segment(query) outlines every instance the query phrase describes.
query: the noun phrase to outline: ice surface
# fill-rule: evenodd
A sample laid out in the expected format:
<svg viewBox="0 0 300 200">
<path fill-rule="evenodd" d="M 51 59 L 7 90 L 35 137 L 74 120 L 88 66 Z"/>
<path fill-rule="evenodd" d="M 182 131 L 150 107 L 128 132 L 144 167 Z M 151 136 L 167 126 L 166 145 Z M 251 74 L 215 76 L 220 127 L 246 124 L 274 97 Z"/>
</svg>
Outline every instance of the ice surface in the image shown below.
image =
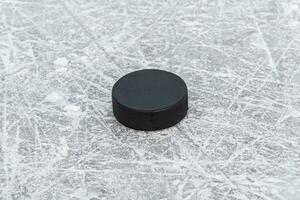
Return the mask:
<svg viewBox="0 0 300 200">
<path fill-rule="evenodd" d="M 68 63 L 68 60 L 64 57 L 60 58 L 58 58 L 54 61 L 54 65 L 61 66 L 65 67 Z"/>
<path fill-rule="evenodd" d="M 300 200 L 300 0 L 162 0 L 121 0 L 117 1 L 97 0 L 0 0 L 0 200 L 52 200 L 67 199 L 102 200 L 107 199 L 152 200 Z M 146 68 L 153 68 L 167 70 L 179 75 L 186 81 L 189 91 L 189 111 L 187 117 L 175 127 L 157 132 L 144 132 L 131 130 L 122 126 L 114 119 L 111 108 L 111 88 L 119 78 L 129 72 Z"/>
</svg>

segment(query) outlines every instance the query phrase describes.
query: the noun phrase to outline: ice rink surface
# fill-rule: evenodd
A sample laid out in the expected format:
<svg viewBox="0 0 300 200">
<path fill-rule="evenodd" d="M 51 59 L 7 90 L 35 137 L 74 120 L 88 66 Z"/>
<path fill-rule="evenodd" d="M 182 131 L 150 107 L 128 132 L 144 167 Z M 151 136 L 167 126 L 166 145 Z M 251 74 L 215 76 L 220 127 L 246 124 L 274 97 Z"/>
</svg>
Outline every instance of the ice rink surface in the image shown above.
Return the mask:
<svg viewBox="0 0 300 200">
<path fill-rule="evenodd" d="M 200 1 L 180 0 L 121 0 L 115 1 L 97 0 L 0 0 L 0 200 L 7 200 L 190 200 L 300 200 L 300 0 L 295 0 L 204 0 Z M 168 70 L 182 77 L 187 82 L 189 93 L 189 112 L 185 119 L 172 128 L 154 132 L 135 131 L 122 126 L 113 117 L 111 105 L 111 87 L 120 77 L 132 71 L 147 68 Z"/>
</svg>

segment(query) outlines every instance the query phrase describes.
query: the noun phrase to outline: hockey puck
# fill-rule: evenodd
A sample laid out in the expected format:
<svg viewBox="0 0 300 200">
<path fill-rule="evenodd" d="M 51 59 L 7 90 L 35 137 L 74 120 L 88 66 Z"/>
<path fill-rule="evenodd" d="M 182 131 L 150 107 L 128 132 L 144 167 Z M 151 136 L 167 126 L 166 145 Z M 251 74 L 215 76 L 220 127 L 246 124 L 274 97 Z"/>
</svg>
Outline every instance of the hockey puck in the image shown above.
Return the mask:
<svg viewBox="0 0 300 200">
<path fill-rule="evenodd" d="M 172 73 L 165 71 L 153 69 L 148 69 L 144 70 L 141 70 L 129 73 L 118 80 L 114 85 L 112 91 L 112 102 L 114 115 L 120 123 L 132 129 L 149 131 L 154 130 L 158 130 L 170 127 L 176 124 L 183 119 L 187 112 L 188 108 L 188 93 L 186 84 L 180 77 Z"/>
</svg>

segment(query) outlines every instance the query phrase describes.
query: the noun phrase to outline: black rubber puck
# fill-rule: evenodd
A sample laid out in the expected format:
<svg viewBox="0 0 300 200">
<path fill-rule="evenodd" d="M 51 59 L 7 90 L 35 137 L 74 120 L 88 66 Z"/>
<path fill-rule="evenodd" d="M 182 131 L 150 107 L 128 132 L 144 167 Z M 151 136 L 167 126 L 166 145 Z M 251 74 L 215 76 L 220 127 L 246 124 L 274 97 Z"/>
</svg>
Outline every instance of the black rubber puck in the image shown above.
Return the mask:
<svg viewBox="0 0 300 200">
<path fill-rule="evenodd" d="M 188 93 L 186 84 L 180 77 L 172 73 L 166 71 L 151 69 L 147 69 L 145 70 L 135 71 L 124 76 L 117 81 L 113 87 L 112 92 L 112 96 L 113 112 L 117 120 L 124 125 L 131 128 L 139 130 L 145 130 L 149 131 L 162 129 L 170 127 L 174 125 L 183 119 L 187 112 L 188 108 Z"/>
</svg>

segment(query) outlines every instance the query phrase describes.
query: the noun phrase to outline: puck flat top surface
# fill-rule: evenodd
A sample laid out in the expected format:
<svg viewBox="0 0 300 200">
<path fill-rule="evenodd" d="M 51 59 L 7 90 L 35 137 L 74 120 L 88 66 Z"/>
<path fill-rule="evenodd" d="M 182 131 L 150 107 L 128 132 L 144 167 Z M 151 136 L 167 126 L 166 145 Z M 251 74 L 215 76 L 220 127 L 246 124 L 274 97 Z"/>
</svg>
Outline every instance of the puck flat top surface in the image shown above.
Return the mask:
<svg viewBox="0 0 300 200">
<path fill-rule="evenodd" d="M 124 76 L 117 81 L 113 87 L 112 91 L 113 107 L 114 114 L 121 123 L 129 127 L 142 130 L 155 130 L 168 127 L 178 122 L 185 116 L 187 108 L 187 87 L 184 81 L 178 76 L 172 73 L 166 71 L 151 69 L 147 69 L 145 70 L 135 71 Z"/>
<path fill-rule="evenodd" d="M 129 108 L 137 110 L 146 111 L 154 111 L 158 110 L 165 109 L 175 104 L 179 101 L 184 98 L 187 92 L 186 86 L 184 82 L 181 78 L 174 74 L 166 71 L 158 70 L 153 70 L 142 70 L 130 73 L 121 78 L 115 85 L 113 89 L 113 97 L 121 104 Z"/>
</svg>

